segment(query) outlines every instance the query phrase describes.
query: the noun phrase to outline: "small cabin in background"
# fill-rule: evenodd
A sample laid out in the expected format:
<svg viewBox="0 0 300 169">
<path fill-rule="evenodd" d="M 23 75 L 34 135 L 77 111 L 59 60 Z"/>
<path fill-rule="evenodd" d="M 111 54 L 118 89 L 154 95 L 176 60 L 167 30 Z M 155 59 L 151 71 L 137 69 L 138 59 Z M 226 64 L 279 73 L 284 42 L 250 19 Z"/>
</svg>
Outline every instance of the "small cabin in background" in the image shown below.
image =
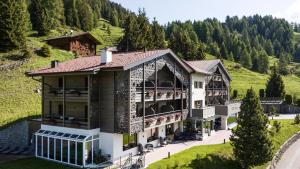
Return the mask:
<svg viewBox="0 0 300 169">
<path fill-rule="evenodd" d="M 45 40 L 47 44 L 48 44 L 56 48 L 69 51 L 72 51 L 77 57 L 92 56 L 96 55 L 96 46 L 101 44 L 94 36 L 87 32 L 86 32 L 78 34 L 63 36 L 49 39 Z"/>
</svg>

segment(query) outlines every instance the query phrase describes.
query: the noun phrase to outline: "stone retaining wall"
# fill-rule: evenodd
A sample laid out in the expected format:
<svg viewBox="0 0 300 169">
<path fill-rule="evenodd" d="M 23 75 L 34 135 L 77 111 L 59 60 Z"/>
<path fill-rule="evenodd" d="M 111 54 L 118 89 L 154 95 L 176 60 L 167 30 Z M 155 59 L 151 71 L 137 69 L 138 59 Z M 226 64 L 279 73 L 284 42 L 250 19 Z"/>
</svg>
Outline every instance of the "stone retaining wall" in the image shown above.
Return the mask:
<svg viewBox="0 0 300 169">
<path fill-rule="evenodd" d="M 27 121 L 22 121 L 8 127 L 4 129 L 0 130 L 0 147 L 10 146 L 14 147 L 18 146 L 19 147 L 23 147 L 28 145 L 29 144 L 28 123 Z"/>
<path fill-rule="evenodd" d="M 300 138 L 300 132 L 299 132 L 295 134 L 284 143 L 277 152 L 273 158 L 270 165 L 266 168 L 269 169 L 275 169 L 277 164 L 280 160 L 281 158 L 288 148 Z"/>
</svg>

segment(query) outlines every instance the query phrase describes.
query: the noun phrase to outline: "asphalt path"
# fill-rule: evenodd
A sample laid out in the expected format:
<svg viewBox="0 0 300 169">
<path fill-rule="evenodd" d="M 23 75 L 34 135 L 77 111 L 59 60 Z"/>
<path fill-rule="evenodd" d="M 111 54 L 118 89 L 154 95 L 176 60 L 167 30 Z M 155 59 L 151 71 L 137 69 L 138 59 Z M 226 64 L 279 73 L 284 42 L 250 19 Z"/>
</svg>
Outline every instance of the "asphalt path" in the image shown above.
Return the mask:
<svg viewBox="0 0 300 169">
<path fill-rule="evenodd" d="M 277 164 L 276 169 L 300 169 L 300 139 L 295 142 L 295 143 L 291 145 L 283 155 L 279 162 Z"/>
</svg>

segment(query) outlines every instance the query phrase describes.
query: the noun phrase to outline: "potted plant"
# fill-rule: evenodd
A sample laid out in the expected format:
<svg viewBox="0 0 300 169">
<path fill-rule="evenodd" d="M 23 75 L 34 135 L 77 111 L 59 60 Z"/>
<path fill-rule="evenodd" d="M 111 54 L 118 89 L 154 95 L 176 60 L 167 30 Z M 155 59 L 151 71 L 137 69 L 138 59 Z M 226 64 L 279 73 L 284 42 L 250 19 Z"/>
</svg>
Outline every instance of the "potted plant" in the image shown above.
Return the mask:
<svg viewBox="0 0 300 169">
<path fill-rule="evenodd" d="M 167 92 L 167 97 L 170 97 L 172 94 L 172 92 L 170 91 Z"/>
</svg>

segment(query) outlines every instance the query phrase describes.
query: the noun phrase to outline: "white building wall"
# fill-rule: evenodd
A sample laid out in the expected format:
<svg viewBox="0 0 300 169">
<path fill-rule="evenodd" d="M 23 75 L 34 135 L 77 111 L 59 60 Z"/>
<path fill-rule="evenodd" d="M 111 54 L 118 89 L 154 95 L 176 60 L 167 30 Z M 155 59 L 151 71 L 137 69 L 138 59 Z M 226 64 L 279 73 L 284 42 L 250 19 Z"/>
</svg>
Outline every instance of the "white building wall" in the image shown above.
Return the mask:
<svg viewBox="0 0 300 169">
<path fill-rule="evenodd" d="M 191 86 L 191 95 L 190 104 L 192 109 L 195 108 L 194 101 L 198 100 L 202 100 L 203 106 L 205 106 L 205 84 L 206 86 L 205 81 L 205 75 L 197 73 L 192 73 L 194 74 L 191 74 L 190 82 Z M 197 90 L 194 86 L 194 82 L 197 81 L 198 81 L 203 83 L 203 87 L 201 88 L 197 88 Z"/>
</svg>

